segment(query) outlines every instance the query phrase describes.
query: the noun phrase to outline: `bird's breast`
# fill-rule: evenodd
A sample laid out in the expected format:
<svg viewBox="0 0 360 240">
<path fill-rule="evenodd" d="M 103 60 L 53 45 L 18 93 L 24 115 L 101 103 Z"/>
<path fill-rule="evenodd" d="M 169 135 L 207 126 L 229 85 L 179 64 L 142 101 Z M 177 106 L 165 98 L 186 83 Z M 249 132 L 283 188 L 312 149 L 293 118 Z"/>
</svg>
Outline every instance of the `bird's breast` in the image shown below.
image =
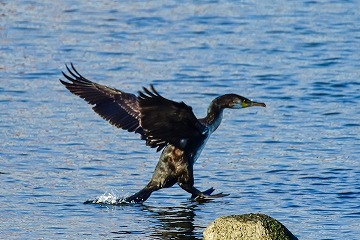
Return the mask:
<svg viewBox="0 0 360 240">
<path fill-rule="evenodd" d="M 192 163 L 195 163 L 201 154 L 210 136 L 210 134 L 208 134 L 198 145 L 189 151 L 189 153 Z"/>
</svg>

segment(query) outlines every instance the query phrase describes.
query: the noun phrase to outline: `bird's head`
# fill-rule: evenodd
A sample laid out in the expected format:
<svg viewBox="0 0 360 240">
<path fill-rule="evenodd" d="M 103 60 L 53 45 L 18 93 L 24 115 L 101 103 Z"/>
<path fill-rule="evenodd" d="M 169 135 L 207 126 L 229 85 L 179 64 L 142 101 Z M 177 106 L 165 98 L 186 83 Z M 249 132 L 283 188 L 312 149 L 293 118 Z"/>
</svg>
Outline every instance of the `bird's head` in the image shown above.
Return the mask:
<svg viewBox="0 0 360 240">
<path fill-rule="evenodd" d="M 246 98 L 236 94 L 225 94 L 219 98 L 220 105 L 224 108 L 238 109 L 243 108 L 251 107 L 256 106 L 266 107 L 265 103 L 258 102 L 252 101 Z"/>
</svg>

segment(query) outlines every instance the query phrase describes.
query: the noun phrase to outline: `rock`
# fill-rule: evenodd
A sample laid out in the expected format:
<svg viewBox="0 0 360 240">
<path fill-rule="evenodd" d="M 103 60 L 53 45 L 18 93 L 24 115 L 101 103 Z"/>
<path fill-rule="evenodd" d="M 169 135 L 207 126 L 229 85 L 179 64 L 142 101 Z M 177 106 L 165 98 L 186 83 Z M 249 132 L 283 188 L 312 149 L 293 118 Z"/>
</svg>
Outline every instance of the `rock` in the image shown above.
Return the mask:
<svg viewBox="0 0 360 240">
<path fill-rule="evenodd" d="M 278 221 L 266 215 L 262 214 L 251 214 L 236 215 L 220 217 L 214 220 L 205 230 L 203 234 L 205 240 L 236 240 L 234 239 L 243 240 L 298 240 L 287 228 Z"/>
</svg>

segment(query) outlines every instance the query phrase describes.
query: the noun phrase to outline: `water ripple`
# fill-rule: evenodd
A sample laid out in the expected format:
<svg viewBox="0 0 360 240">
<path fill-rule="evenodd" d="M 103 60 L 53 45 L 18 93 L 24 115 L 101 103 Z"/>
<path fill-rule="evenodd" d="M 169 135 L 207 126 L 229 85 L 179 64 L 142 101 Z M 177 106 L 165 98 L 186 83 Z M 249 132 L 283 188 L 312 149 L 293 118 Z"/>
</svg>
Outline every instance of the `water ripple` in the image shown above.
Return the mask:
<svg viewBox="0 0 360 240">
<path fill-rule="evenodd" d="M 3 183 L 0 193 L 2 223 L 0 227 L 3 238 L 12 239 L 68 238 L 75 239 L 121 238 L 132 239 L 202 239 L 202 230 L 217 216 L 253 212 L 264 212 L 280 220 L 300 239 L 357 239 L 359 234 L 360 205 L 359 136 L 360 124 L 358 120 L 360 99 L 359 64 L 359 19 L 353 1 L 234 2 L 230 1 L 207 1 L 180 3 L 118 1 L 94 2 L 85 1 L 41 2 L 16 0 L 1 3 L 2 16 L 0 58 L 5 60 L 0 62 L 0 139 L 0 177 Z M 165 97 L 190 104 L 198 117 L 205 116 L 209 102 L 218 95 L 232 92 L 267 103 L 267 109 L 250 108 L 238 110 L 225 110 L 222 124 L 209 141 L 195 167 L 195 184 L 200 189 L 207 189 L 213 186 L 218 192 L 231 193 L 228 197 L 204 204 L 192 204 L 188 194 L 178 187 L 155 192 L 144 206 L 98 206 L 81 204 L 87 199 L 113 192 L 117 196 L 127 196 L 141 189 L 151 177 L 158 155 L 147 148 L 137 136 L 112 127 L 93 113 L 90 106 L 67 92 L 59 82 L 64 64 L 73 62 L 82 74 L 92 80 L 133 93 L 153 83 Z"/>
</svg>

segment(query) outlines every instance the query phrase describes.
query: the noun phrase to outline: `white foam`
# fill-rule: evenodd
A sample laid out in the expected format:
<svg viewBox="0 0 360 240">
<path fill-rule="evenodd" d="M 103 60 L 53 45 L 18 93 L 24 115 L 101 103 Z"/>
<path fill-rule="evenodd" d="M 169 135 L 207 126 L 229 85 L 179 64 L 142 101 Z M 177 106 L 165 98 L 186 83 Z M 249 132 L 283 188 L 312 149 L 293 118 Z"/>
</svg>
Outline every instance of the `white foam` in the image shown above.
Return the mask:
<svg viewBox="0 0 360 240">
<path fill-rule="evenodd" d="M 119 204 L 123 202 L 124 197 L 121 197 L 117 194 L 111 191 L 112 192 L 105 193 L 97 197 L 92 203 L 99 204 L 105 204 L 114 205 Z"/>
</svg>

